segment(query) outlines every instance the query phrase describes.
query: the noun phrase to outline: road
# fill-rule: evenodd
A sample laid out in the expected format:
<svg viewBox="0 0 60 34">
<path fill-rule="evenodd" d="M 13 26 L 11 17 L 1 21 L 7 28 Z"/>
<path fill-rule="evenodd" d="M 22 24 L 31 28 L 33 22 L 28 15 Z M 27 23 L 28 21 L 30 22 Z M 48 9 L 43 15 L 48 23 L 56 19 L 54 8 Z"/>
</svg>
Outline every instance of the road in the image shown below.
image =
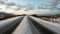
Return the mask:
<svg viewBox="0 0 60 34">
<path fill-rule="evenodd" d="M 36 29 L 32 23 L 32 22 L 29 21 L 27 16 L 26 15 L 24 19 L 21 23 L 16 29 L 13 33 L 14 34 L 18 34 L 16 33 L 21 34 L 40 34 L 40 32 Z"/>
<path fill-rule="evenodd" d="M 12 18 L 6 20 L 0 21 L 0 34 L 60 34 L 60 24 L 49 22 L 41 19 L 35 18 L 37 17 L 27 16 L 21 16 Z"/>
<path fill-rule="evenodd" d="M 18 16 L 20 17 L 16 17 L 8 19 L 1 21 L 0 22 L 0 34 L 10 34 L 17 26 L 22 20 L 23 18 L 23 16 Z"/>
</svg>

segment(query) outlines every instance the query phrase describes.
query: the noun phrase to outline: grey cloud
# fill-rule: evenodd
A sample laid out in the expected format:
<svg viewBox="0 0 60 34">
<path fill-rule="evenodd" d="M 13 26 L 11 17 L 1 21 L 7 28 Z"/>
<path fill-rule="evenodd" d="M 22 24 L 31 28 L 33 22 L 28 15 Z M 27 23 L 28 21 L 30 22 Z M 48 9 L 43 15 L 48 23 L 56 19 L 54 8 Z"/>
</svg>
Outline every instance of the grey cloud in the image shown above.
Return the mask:
<svg viewBox="0 0 60 34">
<path fill-rule="evenodd" d="M 10 6 L 12 6 L 17 5 L 13 2 L 8 2 L 8 0 L 0 0 L 0 4 L 4 4 Z"/>
<path fill-rule="evenodd" d="M 1 0 L 0 0 L 0 4 L 5 4 L 5 2 Z"/>
<path fill-rule="evenodd" d="M 11 6 L 15 6 L 16 4 L 12 2 L 8 3 L 6 3 L 6 5 Z"/>
<path fill-rule="evenodd" d="M 35 6 L 31 4 L 28 4 L 26 7 L 25 11 L 31 10 L 35 10 Z"/>
<path fill-rule="evenodd" d="M 60 0 L 52 0 L 51 3 L 52 8 L 55 8 L 58 4 L 58 3 Z"/>
</svg>

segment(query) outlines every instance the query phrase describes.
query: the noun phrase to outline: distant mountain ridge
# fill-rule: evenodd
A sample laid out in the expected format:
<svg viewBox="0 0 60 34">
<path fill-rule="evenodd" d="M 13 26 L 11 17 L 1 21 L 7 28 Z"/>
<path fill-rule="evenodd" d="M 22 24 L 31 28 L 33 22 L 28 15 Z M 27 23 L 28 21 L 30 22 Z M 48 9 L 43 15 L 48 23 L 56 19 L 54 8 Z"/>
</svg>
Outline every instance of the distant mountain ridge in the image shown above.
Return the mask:
<svg viewBox="0 0 60 34">
<path fill-rule="evenodd" d="M 4 13 L 5 12 L 0 12 L 0 16 L 6 16 L 13 15 L 15 14 Z"/>
</svg>

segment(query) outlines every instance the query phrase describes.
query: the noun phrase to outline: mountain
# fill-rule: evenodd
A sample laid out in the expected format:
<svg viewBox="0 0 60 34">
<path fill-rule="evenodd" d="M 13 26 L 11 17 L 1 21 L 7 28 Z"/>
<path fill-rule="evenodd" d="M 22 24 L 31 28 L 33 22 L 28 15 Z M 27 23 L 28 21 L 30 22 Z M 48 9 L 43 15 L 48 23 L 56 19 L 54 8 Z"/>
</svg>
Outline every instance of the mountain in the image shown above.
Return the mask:
<svg viewBox="0 0 60 34">
<path fill-rule="evenodd" d="M 5 12 L 0 12 L 0 17 L 5 16 L 14 16 L 14 14 L 4 13 Z"/>
</svg>

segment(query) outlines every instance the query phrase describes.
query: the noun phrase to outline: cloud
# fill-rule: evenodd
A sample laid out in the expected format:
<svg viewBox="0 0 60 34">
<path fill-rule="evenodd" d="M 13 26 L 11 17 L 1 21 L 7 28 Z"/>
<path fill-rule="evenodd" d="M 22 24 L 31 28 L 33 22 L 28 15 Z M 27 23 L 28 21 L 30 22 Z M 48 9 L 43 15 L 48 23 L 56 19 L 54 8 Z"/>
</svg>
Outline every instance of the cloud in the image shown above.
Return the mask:
<svg viewBox="0 0 60 34">
<path fill-rule="evenodd" d="M 0 0 L 0 4 L 5 4 L 5 2 L 1 0 Z"/>
<path fill-rule="evenodd" d="M 52 0 L 51 3 L 52 8 L 55 8 L 58 4 L 58 3 L 60 0 Z"/>
<path fill-rule="evenodd" d="M 18 5 L 13 2 L 8 2 L 8 0 L 0 0 L 0 9 L 3 9 L 1 10 L 5 9 L 9 10 L 7 9 L 17 9 L 18 7 L 16 6 Z M 4 7 L 6 8 L 3 8 Z"/>
<path fill-rule="evenodd" d="M 6 5 L 2 4 L 0 4 L 0 11 L 5 11 L 6 9 Z"/>
<path fill-rule="evenodd" d="M 0 4 L 3 4 L 8 3 L 8 0 L 0 0 Z"/>
<path fill-rule="evenodd" d="M 16 4 L 12 2 L 8 3 L 6 3 L 6 5 L 11 6 L 15 6 Z"/>
<path fill-rule="evenodd" d="M 39 4 L 38 9 L 40 10 L 34 10 L 36 9 L 34 5 L 30 4 L 29 4 L 25 6 L 21 5 L 17 5 L 17 4 L 13 2 L 9 2 L 6 0 L 1 0 L 0 3 L 0 11 L 3 11 L 8 13 L 12 13 L 17 14 L 15 12 L 19 13 L 20 11 L 22 15 L 23 13 L 26 14 L 33 14 L 46 15 L 51 15 L 60 14 L 59 11 L 54 10 L 56 11 L 52 11 L 49 9 L 50 10 L 46 9 L 48 10 L 42 9 L 42 10 L 39 8 L 47 8 L 46 5 L 42 5 L 40 6 Z M 58 4 L 55 2 L 59 2 L 57 0 L 56 1 L 52 1 L 52 4 L 50 4 L 54 7 Z"/>
<path fill-rule="evenodd" d="M 17 3 L 11 2 L 7 2 L 10 0 L 0 0 L 0 4 L 4 4 L 10 6 L 15 6 L 16 4 Z"/>
<path fill-rule="evenodd" d="M 42 16 L 47 15 L 53 15 L 60 14 L 60 11 L 59 10 L 55 10 L 53 11 L 50 9 L 40 9 L 40 11 L 36 13 L 39 15 L 44 15 Z"/>
</svg>

